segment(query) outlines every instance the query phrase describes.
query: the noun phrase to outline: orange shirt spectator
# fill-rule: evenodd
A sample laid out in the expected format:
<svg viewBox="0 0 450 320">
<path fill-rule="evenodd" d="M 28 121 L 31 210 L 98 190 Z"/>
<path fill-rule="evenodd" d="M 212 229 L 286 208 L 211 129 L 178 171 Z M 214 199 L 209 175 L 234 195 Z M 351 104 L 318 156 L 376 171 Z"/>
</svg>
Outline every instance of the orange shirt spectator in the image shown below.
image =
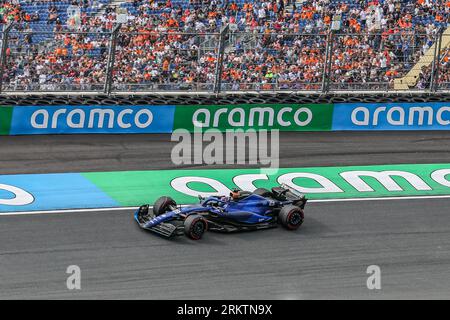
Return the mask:
<svg viewBox="0 0 450 320">
<path fill-rule="evenodd" d="M 167 72 L 168 70 L 169 72 L 169 62 L 166 58 L 166 60 L 164 60 L 162 70 Z"/>
</svg>

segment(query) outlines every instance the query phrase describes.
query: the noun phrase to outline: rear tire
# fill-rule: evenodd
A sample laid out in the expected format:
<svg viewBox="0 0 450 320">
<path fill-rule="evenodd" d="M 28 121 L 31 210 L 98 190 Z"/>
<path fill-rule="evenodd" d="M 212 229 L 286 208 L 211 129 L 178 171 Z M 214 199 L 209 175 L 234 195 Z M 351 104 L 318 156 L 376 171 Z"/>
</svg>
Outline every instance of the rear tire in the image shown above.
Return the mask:
<svg viewBox="0 0 450 320">
<path fill-rule="evenodd" d="M 207 222 L 202 216 L 198 215 L 189 215 L 184 222 L 184 232 L 187 237 L 193 240 L 200 240 L 207 229 Z"/>
<path fill-rule="evenodd" d="M 263 197 L 271 197 L 273 196 L 272 192 L 271 192 L 268 190 L 264 188 L 258 188 L 252 193 Z"/>
<path fill-rule="evenodd" d="M 168 211 L 171 211 L 170 206 L 172 206 L 176 207 L 176 203 L 171 197 L 163 196 L 156 200 L 153 207 L 153 211 L 155 216 L 159 216 L 159 215 L 163 214 Z"/>
<path fill-rule="evenodd" d="M 295 230 L 299 228 L 302 224 L 304 220 L 304 214 L 303 210 L 299 207 L 292 205 L 287 205 L 280 210 L 278 218 L 280 222 L 286 229 L 291 230 Z"/>
</svg>

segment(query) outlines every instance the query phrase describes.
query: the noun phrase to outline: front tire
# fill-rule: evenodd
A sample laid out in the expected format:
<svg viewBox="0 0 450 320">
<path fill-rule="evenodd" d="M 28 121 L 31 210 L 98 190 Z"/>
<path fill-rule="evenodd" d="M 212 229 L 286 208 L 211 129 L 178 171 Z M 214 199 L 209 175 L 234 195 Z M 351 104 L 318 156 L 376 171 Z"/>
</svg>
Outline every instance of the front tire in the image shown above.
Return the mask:
<svg viewBox="0 0 450 320">
<path fill-rule="evenodd" d="M 285 206 L 280 210 L 278 218 L 281 223 L 286 229 L 291 230 L 295 230 L 299 228 L 302 224 L 304 220 L 304 214 L 303 210 L 299 207 L 292 205 L 288 205 L 286 206 Z"/>
<path fill-rule="evenodd" d="M 198 215 L 189 215 L 184 222 L 184 232 L 187 237 L 193 240 L 200 240 L 207 229 L 207 222 L 202 216 Z"/>
<path fill-rule="evenodd" d="M 168 211 L 172 211 L 170 207 L 177 207 L 176 203 L 171 197 L 163 196 L 156 200 L 153 207 L 153 211 L 155 216 L 158 216 Z"/>
</svg>

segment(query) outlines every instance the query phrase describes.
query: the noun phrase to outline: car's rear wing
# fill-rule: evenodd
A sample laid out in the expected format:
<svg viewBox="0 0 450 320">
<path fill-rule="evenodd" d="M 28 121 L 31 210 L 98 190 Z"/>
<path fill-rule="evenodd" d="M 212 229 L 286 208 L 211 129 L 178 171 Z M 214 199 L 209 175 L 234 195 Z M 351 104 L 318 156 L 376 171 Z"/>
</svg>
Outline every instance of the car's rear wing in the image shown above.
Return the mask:
<svg viewBox="0 0 450 320">
<path fill-rule="evenodd" d="M 306 204 L 307 200 L 307 199 L 305 195 L 297 190 L 284 183 L 279 186 L 281 187 L 287 190 L 289 190 L 287 191 L 293 195 L 293 197 L 298 201 L 294 201 L 293 203 L 299 206 L 300 206 L 303 210 Z M 300 204 L 298 203 L 301 202 Z"/>
<path fill-rule="evenodd" d="M 300 198 L 305 197 L 306 196 L 297 190 L 284 183 L 279 186 L 281 187 L 288 190 L 291 193 L 296 196 Z"/>
</svg>

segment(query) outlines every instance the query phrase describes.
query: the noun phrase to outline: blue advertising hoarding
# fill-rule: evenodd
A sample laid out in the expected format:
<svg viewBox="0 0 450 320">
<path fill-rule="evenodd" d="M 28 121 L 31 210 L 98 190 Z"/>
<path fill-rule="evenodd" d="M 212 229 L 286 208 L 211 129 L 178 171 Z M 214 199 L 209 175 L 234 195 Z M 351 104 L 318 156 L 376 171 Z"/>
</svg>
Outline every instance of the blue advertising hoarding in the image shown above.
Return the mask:
<svg viewBox="0 0 450 320">
<path fill-rule="evenodd" d="M 375 103 L 371 104 L 365 103 L 349 103 L 335 104 L 334 109 L 332 131 L 346 130 L 354 131 L 363 130 L 429 130 L 450 130 L 450 103 L 440 102 L 438 103 Z"/>
<path fill-rule="evenodd" d="M 122 106 L 20 106 L 14 107 L 11 122 L 10 135 L 25 134 L 65 134 L 116 133 L 168 133 L 172 132 L 174 118 L 175 106 L 151 106 L 147 105 L 143 106 L 138 105 Z"/>
<path fill-rule="evenodd" d="M 160 105 L 90 106 L 62 106 L 6 106 L 0 107 L 0 134 L 20 135 L 25 134 L 118 134 L 141 133 L 171 133 L 175 128 L 192 126 L 192 115 L 187 116 L 185 111 L 193 109 L 188 106 Z M 318 114 L 313 114 L 313 118 L 327 119 L 328 127 L 320 130 L 343 131 L 365 131 L 433 130 L 450 130 L 450 102 L 428 103 L 345 103 L 330 105 L 329 113 L 322 113 L 323 109 Z M 230 118 L 214 114 L 214 121 L 224 121 Z M 271 110 L 267 109 L 269 116 Z"/>
</svg>

